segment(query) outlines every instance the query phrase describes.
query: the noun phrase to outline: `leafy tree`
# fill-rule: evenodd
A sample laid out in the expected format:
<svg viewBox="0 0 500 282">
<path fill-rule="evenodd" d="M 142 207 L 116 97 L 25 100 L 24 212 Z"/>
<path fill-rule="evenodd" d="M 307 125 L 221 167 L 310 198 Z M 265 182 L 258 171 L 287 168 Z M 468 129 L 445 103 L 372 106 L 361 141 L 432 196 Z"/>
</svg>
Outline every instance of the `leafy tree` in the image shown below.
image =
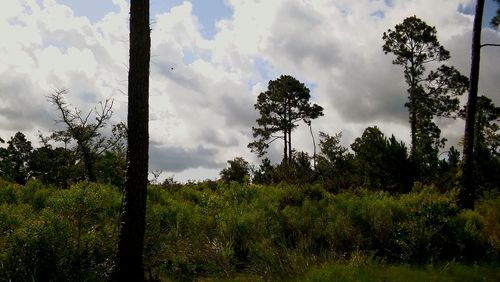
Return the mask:
<svg viewBox="0 0 500 282">
<path fill-rule="evenodd" d="M 438 62 L 448 60 L 450 56 L 449 52 L 438 42 L 436 28 L 429 26 L 417 17 L 413 16 L 405 19 L 401 24 L 396 25 L 394 30 L 389 30 L 383 34 L 384 45 L 383 50 L 385 54 L 392 53 L 397 57 L 392 63 L 403 66 L 405 79 L 408 86 L 409 99 L 405 105 L 409 110 L 409 120 L 411 128 L 411 157 L 415 165 L 416 176 L 420 176 L 422 168 L 431 171 L 437 164 L 437 150 L 444 145 L 445 139 L 440 139 L 440 130 L 434 122 L 433 117 L 448 117 L 458 110 L 459 102 L 457 97 L 467 90 L 467 78 L 460 74 L 455 68 L 444 65 L 431 72 L 426 76 L 426 65 L 432 62 Z"/>
<path fill-rule="evenodd" d="M 257 121 L 258 127 L 252 127 L 254 138 L 259 138 L 247 146 L 255 153 L 262 157 L 271 143 L 278 139 L 283 140 L 284 147 L 283 160 L 288 161 L 292 156 L 292 131 L 298 126 L 298 121 L 303 121 L 309 124 L 311 120 L 323 115 L 323 109 L 320 105 L 310 103 L 310 91 L 305 85 L 289 75 L 283 75 L 275 80 L 271 80 L 268 85 L 268 90 L 259 94 L 255 108 L 261 114 Z"/>
<path fill-rule="evenodd" d="M 252 181 L 253 183 L 258 184 L 266 184 L 268 185 L 273 183 L 273 176 L 274 168 L 271 162 L 268 158 L 264 158 L 259 166 L 259 167 L 254 173 L 254 177 Z"/>
<path fill-rule="evenodd" d="M 149 20 L 150 1 L 130 0 L 130 33 L 128 91 L 128 116 L 127 120 L 128 128 L 127 161 L 127 168 L 124 195 L 124 202 L 121 217 L 116 269 L 114 279 L 118 281 L 144 281 L 143 257 L 148 175 L 148 157 L 149 135 L 148 131 L 149 101 L 149 79 L 151 42 Z"/>
<path fill-rule="evenodd" d="M 293 177 L 294 183 L 299 184 L 303 184 L 310 183 L 314 182 L 316 176 L 311 165 L 311 158 L 307 152 L 300 152 L 294 151 L 292 155 L 292 165 Z"/>
<path fill-rule="evenodd" d="M 250 165 L 246 160 L 241 157 L 237 157 L 232 160 L 227 161 L 229 167 L 224 168 L 220 173 L 221 178 L 224 182 L 228 183 L 234 181 L 239 183 L 243 183 L 247 180 L 249 180 L 250 174 Z"/>
<path fill-rule="evenodd" d="M 48 96 L 49 102 L 53 104 L 57 108 L 60 113 L 60 120 L 56 121 L 66 124 L 67 129 L 54 132 L 51 138 L 57 141 L 62 141 L 66 144 L 72 139 L 76 141 L 76 151 L 83 161 L 85 170 L 85 176 L 91 181 L 96 181 L 96 176 L 94 168 L 94 162 L 97 156 L 107 149 L 108 142 L 106 138 L 101 135 L 100 130 L 104 128 L 112 115 L 113 100 L 107 100 L 99 103 L 99 109 L 97 107 L 85 114 L 80 110 L 76 108 L 72 109 L 63 96 L 67 94 L 67 90 L 58 90 Z M 93 112 L 95 118 L 93 123 L 91 117 Z"/>
<path fill-rule="evenodd" d="M 110 184 L 123 189 L 125 183 L 126 165 L 126 159 L 120 154 L 116 152 L 112 151 L 106 151 L 96 159 L 95 165 L 97 181 L 103 183 Z"/>
<path fill-rule="evenodd" d="M 51 184 L 63 188 L 67 188 L 72 182 L 76 182 L 81 174 L 82 169 L 81 163 L 77 162 L 77 157 L 74 152 L 68 149 L 60 147 L 53 148 L 51 145 L 47 144 L 34 150 L 29 161 L 29 166 L 32 176 L 46 185 Z"/>
<path fill-rule="evenodd" d="M 24 185 L 30 176 L 30 172 L 28 164 L 30 158 L 33 150 L 33 148 L 30 141 L 26 139 L 26 137 L 22 132 L 17 132 L 8 142 L 7 148 L 2 148 L 0 155 L 0 171 L 6 179 L 13 181 L 19 184 Z"/>
<path fill-rule="evenodd" d="M 373 189 L 377 189 L 393 192 L 407 192 L 411 187 L 410 175 L 411 171 L 411 164 L 408 157 L 406 146 L 402 142 L 398 142 L 394 136 L 388 140 L 381 131 L 375 126 L 366 128 L 361 137 L 356 138 L 351 147 L 355 154 L 355 158 L 357 170 L 357 177 L 361 185 Z"/>
<path fill-rule="evenodd" d="M 342 134 L 341 132 L 332 136 L 323 132 L 320 132 L 320 140 L 319 144 L 320 152 L 317 158 L 317 171 L 319 178 L 324 184 L 328 190 L 352 187 L 353 182 L 354 160 L 352 154 L 348 152 L 348 149 L 340 144 Z"/>
<path fill-rule="evenodd" d="M 441 192 L 446 192 L 456 188 L 459 183 L 460 156 L 460 152 L 453 146 L 447 151 L 442 153 L 447 153 L 447 157 L 439 160 L 438 175 L 439 176 L 436 182 L 436 186 L 439 188 Z"/>
</svg>

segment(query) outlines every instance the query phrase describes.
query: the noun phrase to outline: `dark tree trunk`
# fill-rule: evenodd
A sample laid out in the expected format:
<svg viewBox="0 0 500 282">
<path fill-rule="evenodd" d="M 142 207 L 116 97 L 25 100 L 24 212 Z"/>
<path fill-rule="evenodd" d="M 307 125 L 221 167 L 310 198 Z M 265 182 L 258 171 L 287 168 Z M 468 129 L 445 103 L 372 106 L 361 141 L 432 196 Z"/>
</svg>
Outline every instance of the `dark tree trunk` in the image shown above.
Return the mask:
<svg viewBox="0 0 500 282">
<path fill-rule="evenodd" d="M 121 216 L 121 225 L 119 237 L 116 272 L 115 279 L 119 281 L 144 281 L 143 256 L 147 184 L 148 168 L 148 149 L 149 137 L 148 133 L 149 89 L 150 42 L 149 12 L 150 0 L 130 0 L 130 37 L 128 91 L 128 149 L 127 153 L 128 159 L 123 209 Z"/>
<path fill-rule="evenodd" d="M 458 197 L 458 204 L 461 208 L 472 209 L 474 208 L 474 204 L 476 191 L 474 180 L 474 137 L 475 127 L 479 77 L 480 63 L 481 34 L 482 26 L 482 20 L 485 0 L 477 0 L 473 30 L 472 51 L 472 55 L 469 92 L 465 125 L 462 174 L 461 185 L 460 191 Z"/>
<path fill-rule="evenodd" d="M 96 182 L 97 179 L 93 168 L 93 161 L 92 154 L 88 146 L 81 146 L 81 150 L 82 150 L 85 172 L 87 179 L 92 182 Z"/>
<path fill-rule="evenodd" d="M 284 143 L 284 159 L 283 159 L 285 163 L 288 162 L 288 158 L 287 156 L 288 152 L 287 143 L 288 145 L 287 136 L 287 131 L 286 127 L 283 131 Z"/>
<path fill-rule="evenodd" d="M 288 152 L 290 153 L 288 153 L 290 164 L 293 160 L 292 153 L 292 146 L 291 139 L 292 127 L 291 129 L 292 124 L 290 124 L 290 126 L 288 130 Z"/>
<path fill-rule="evenodd" d="M 411 186 L 419 177 L 419 170 L 420 166 L 419 159 L 417 155 L 417 117 L 415 91 L 416 86 L 412 86 L 410 90 L 410 96 L 409 101 L 410 99 L 409 107 L 410 117 L 411 139 L 411 149 L 410 153 L 411 169 L 410 180 Z"/>
</svg>

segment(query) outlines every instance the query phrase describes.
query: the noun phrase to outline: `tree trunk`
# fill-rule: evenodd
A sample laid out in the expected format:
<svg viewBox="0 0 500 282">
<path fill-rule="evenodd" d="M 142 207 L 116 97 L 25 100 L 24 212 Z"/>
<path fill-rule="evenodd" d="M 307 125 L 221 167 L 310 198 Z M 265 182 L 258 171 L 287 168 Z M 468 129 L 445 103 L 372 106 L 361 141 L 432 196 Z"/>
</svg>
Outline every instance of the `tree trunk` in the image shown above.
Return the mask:
<svg viewBox="0 0 500 282">
<path fill-rule="evenodd" d="M 84 165 L 85 169 L 85 173 L 87 178 L 90 182 L 96 182 L 97 178 L 94 171 L 92 153 L 88 147 L 89 146 L 83 146 L 82 144 L 81 148 L 83 156 Z"/>
<path fill-rule="evenodd" d="M 127 153 L 128 159 L 123 208 L 121 216 L 121 225 L 119 239 L 115 280 L 120 281 L 144 281 L 143 254 L 148 169 L 148 148 L 149 138 L 148 131 L 150 46 L 149 8 L 150 4 L 149 0 L 130 0 L 130 42 L 128 86 L 128 148 Z"/>
<path fill-rule="evenodd" d="M 288 155 L 287 142 L 288 144 L 287 137 L 287 130 L 286 127 L 283 131 L 284 141 L 284 157 L 283 159 L 286 164 L 288 162 L 287 153 Z"/>
<path fill-rule="evenodd" d="M 292 126 L 291 124 L 288 130 L 288 140 L 289 160 L 290 164 L 293 161 L 292 152 L 291 134 L 292 130 L 291 126 Z"/>
<path fill-rule="evenodd" d="M 472 52 L 469 92 L 465 125 L 463 159 L 461 186 L 458 197 L 458 204 L 461 208 L 474 209 L 475 193 L 476 195 L 474 179 L 474 136 L 475 128 L 478 87 L 479 80 L 480 60 L 481 36 L 483 11 L 484 9 L 484 0 L 477 0 L 473 29 Z"/>
</svg>

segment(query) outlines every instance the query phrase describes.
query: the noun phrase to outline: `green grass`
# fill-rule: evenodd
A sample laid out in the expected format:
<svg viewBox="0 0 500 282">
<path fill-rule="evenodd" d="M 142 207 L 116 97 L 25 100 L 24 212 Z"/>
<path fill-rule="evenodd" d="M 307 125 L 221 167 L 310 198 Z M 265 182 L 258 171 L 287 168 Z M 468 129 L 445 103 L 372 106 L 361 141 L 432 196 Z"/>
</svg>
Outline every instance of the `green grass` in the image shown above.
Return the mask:
<svg viewBox="0 0 500 282">
<path fill-rule="evenodd" d="M 453 263 L 449 263 L 438 266 L 424 266 L 420 267 L 407 265 L 394 265 L 371 263 L 361 265 L 339 264 L 328 265 L 317 269 L 313 269 L 309 271 L 302 277 L 295 280 L 298 281 L 312 282 L 327 281 L 364 281 L 368 282 L 385 281 L 399 281 L 410 282 L 433 281 L 437 282 L 460 281 L 500 281 L 500 267 L 497 265 L 468 265 Z"/>
</svg>

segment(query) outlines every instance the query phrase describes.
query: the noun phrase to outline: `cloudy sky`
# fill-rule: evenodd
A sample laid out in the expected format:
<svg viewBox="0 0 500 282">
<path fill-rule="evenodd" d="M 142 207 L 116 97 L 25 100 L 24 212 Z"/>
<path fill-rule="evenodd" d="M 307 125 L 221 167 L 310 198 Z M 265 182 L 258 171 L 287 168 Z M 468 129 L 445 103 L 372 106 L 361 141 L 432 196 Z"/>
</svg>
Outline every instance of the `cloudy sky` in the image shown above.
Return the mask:
<svg viewBox="0 0 500 282">
<path fill-rule="evenodd" d="M 268 81 L 282 74 L 290 74 L 306 84 L 311 90 L 314 102 L 325 107 L 325 116 L 313 122 L 313 130 L 332 134 L 343 131 L 343 144 L 347 146 L 367 127 L 377 125 L 387 135 L 393 134 L 407 142 L 410 136 L 407 111 L 404 107 L 406 96 L 401 66 L 391 65 L 392 57 L 382 53 L 382 33 L 409 16 L 415 15 L 437 28 L 440 42 L 451 52 L 452 58 L 449 62 L 468 76 L 474 0 L 191 0 L 151 0 L 152 52 L 151 65 L 150 150 L 151 170 L 163 170 L 164 176 L 173 176 L 177 180 L 215 178 L 228 159 L 241 156 L 255 163 L 260 161 L 245 147 L 251 140 L 251 128 L 257 116 L 253 106 L 259 93 L 266 89 Z M 79 108 L 90 109 L 99 101 L 108 98 L 115 99 L 113 123 L 126 121 L 128 45 L 128 2 L 123 0 L 10 0 L 4 2 L 0 11 L 0 92 L 0 137 L 7 140 L 17 131 L 22 131 L 37 145 L 38 131 L 46 134 L 61 125 L 54 124 L 57 114 L 45 98 L 56 89 L 69 88 L 68 101 Z M 489 47 L 482 50 L 480 92 L 499 104 L 500 48 Z M 449 139 L 449 146 L 457 144 L 463 132 L 463 121 L 439 120 L 444 136 Z M 303 125 L 293 134 L 295 149 L 312 152 L 312 144 L 308 130 Z M 500 33 L 484 25 L 483 42 L 500 42 Z M 278 144 L 268 152 L 273 160 L 279 160 L 281 149 Z M 491 0 L 487 0 L 486 14 L 489 19 L 497 8 Z"/>
</svg>

